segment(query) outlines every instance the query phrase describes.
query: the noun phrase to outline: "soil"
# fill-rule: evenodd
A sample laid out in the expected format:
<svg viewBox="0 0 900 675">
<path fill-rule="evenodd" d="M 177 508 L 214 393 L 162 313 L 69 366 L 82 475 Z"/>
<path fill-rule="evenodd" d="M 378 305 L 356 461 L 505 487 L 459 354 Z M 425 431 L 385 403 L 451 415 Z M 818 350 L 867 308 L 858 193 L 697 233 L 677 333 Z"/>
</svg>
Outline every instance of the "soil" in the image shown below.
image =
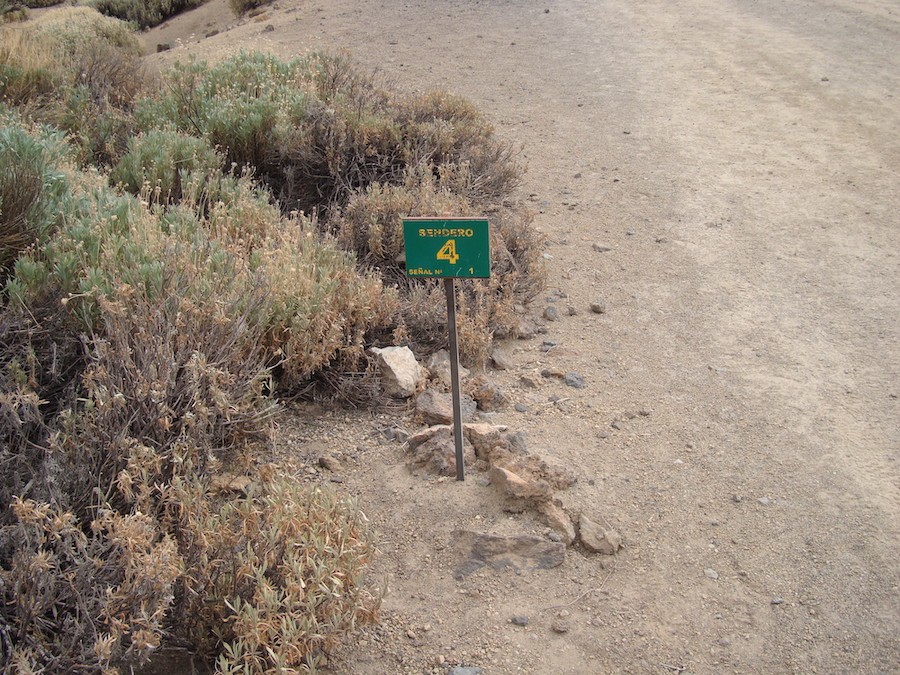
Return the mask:
<svg viewBox="0 0 900 675">
<path fill-rule="evenodd" d="M 490 421 L 524 432 L 529 450 L 569 466 L 580 480 L 560 496 L 566 509 L 603 519 L 623 534 L 624 546 L 614 557 L 570 547 L 563 565 L 550 570 L 483 570 L 457 580 L 453 530 L 547 536 L 547 528 L 528 514 L 507 514 L 485 476 L 473 470 L 463 483 L 409 471 L 403 445 L 384 438 L 386 427 L 420 428 L 405 408 L 357 413 L 293 406 L 278 435 L 279 450 L 307 463 L 307 477 L 354 495 L 374 525 L 381 554 L 373 576 L 387 585 L 382 626 L 364 630 L 330 658 L 329 668 L 338 673 L 443 673 L 457 665 L 477 666 L 487 673 L 900 672 L 900 165 L 900 8 L 889 0 L 690 0 L 281 0 L 253 18 L 237 20 L 223 0 L 216 0 L 143 36 L 151 54 L 163 42 L 174 48 L 147 59 L 162 65 L 191 56 L 214 60 L 241 50 L 262 49 L 287 57 L 318 49 L 342 49 L 410 91 L 444 88 L 469 98 L 495 122 L 498 134 L 519 146 L 528 170 L 521 189 L 547 238 L 548 291 L 529 309 L 538 318 L 549 303 L 563 310 L 535 339 L 507 342 L 515 367 L 487 373 L 511 399 Z M 581 390 L 538 374 L 551 366 L 583 376 Z M 339 475 L 317 466 L 325 451 L 342 460 Z M 606 313 L 593 313 L 589 304 L 603 300 Z"/>
</svg>

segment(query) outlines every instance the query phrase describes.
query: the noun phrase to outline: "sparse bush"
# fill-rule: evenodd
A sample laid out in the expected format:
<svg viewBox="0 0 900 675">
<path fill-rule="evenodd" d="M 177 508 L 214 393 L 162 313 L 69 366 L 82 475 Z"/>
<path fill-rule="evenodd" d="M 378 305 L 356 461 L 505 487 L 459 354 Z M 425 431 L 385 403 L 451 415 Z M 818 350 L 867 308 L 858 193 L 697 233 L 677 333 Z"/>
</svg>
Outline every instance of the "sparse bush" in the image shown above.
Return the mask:
<svg viewBox="0 0 900 675">
<path fill-rule="evenodd" d="M 208 0 L 89 0 L 89 5 L 104 15 L 131 22 L 142 29 L 156 26 L 170 17 L 182 12 L 202 5 Z"/>
<path fill-rule="evenodd" d="M 406 99 L 390 91 L 342 55 L 316 54 L 286 63 L 268 55 L 243 54 L 211 67 L 200 62 L 177 66 L 170 75 L 166 92 L 141 104 L 137 113 L 143 127 L 173 123 L 181 132 L 202 136 L 224 152 L 229 162 L 253 166 L 258 177 L 267 184 L 285 209 L 298 209 L 307 212 L 326 212 L 332 207 L 340 208 L 354 191 L 375 183 L 402 184 L 409 169 L 426 165 L 448 185 L 477 204 L 504 199 L 516 184 L 519 172 L 508 145 L 499 142 L 481 115 L 461 99 L 440 94 Z"/>
</svg>

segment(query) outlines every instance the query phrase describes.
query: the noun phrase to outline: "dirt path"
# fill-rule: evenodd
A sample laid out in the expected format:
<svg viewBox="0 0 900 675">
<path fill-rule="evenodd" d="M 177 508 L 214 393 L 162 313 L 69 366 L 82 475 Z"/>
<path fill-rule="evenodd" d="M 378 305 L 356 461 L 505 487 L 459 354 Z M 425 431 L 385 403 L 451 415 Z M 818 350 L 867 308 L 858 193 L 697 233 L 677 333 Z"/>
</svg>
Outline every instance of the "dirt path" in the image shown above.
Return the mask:
<svg viewBox="0 0 900 675">
<path fill-rule="evenodd" d="M 343 487 L 356 494 L 382 536 L 380 572 L 391 577 L 383 626 L 331 660 L 337 673 L 445 672 L 445 664 L 474 664 L 489 673 L 714 672 L 894 672 L 900 670 L 900 391 L 900 11 L 891 0 L 757 1 L 633 0 L 283 0 L 263 16 L 238 26 L 215 0 L 192 25 L 221 27 L 223 33 L 159 56 L 167 61 L 193 52 L 209 57 L 260 46 L 288 57 L 311 48 L 343 48 L 412 89 L 446 88 L 469 97 L 496 121 L 500 134 L 523 145 L 529 170 L 524 187 L 549 238 L 551 284 L 578 313 L 547 326 L 556 348 L 542 353 L 541 339 L 514 343 L 516 369 L 492 375 L 527 412 L 503 411 L 494 420 L 527 431 L 529 448 L 573 466 L 581 481 L 563 496 L 566 506 L 601 513 L 625 535 L 626 547 L 614 558 L 591 557 L 572 549 L 560 569 L 522 574 L 482 572 L 457 582 L 452 576 L 451 530 L 460 527 L 492 532 L 543 531 L 526 516 L 505 516 L 478 475 L 460 486 L 409 475 L 399 446 L 375 440 L 390 417 L 356 418 L 332 414 L 290 422 L 281 442 L 312 458 L 323 446 L 341 451 L 349 466 Z M 588 385 L 581 391 L 550 383 L 535 391 L 522 387 L 519 376 L 548 366 L 580 372 Z M 593 315 L 587 305 L 602 297 L 608 313 Z M 511 615 L 529 615 L 525 628 L 510 624 Z M 550 629 L 559 619 L 567 624 L 564 634 Z"/>
</svg>

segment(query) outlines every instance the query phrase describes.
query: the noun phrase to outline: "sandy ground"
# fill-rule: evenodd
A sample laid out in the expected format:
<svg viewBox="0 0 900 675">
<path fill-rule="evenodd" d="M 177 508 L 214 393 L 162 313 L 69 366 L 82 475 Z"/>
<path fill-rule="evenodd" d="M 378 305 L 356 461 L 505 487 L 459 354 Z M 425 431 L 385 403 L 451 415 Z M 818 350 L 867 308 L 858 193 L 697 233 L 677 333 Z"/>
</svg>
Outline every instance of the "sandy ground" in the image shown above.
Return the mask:
<svg viewBox="0 0 900 675">
<path fill-rule="evenodd" d="M 340 48 L 409 89 L 443 88 L 467 96 L 495 121 L 499 134 L 521 146 L 528 172 L 522 189 L 548 238 L 549 287 L 578 313 L 548 324 L 546 336 L 512 343 L 516 368 L 489 374 L 526 412 L 505 409 L 492 420 L 526 432 L 529 449 L 570 465 L 580 482 L 561 496 L 567 508 L 601 515 L 624 535 L 626 545 L 615 557 L 593 556 L 573 547 L 558 569 L 520 573 L 483 571 L 459 581 L 454 576 L 453 529 L 503 533 L 545 533 L 529 515 L 506 515 L 482 476 L 473 473 L 463 485 L 410 474 L 402 446 L 384 440 L 378 429 L 412 423 L 400 413 L 357 415 L 300 408 L 285 422 L 280 446 L 311 462 L 325 449 L 340 454 L 348 468 L 337 487 L 356 495 L 378 533 L 382 554 L 375 574 L 389 582 L 383 624 L 330 658 L 330 668 L 340 673 L 445 673 L 450 665 L 477 665 L 486 673 L 900 672 L 900 401 L 900 7 L 891 0 L 369 0 L 281 0 L 259 17 L 237 22 L 222 0 L 214 2 L 145 36 L 149 49 L 168 41 L 176 48 L 150 59 L 164 63 L 193 54 L 213 60 L 243 47 L 297 56 L 311 49 Z M 553 365 L 585 376 L 584 390 L 546 381 L 538 390 L 524 388 L 519 378 Z M 587 309 L 598 298 L 609 307 L 601 316 Z M 529 616 L 527 627 L 510 624 L 512 615 Z M 559 343 L 547 353 L 539 349 L 544 339 Z"/>
</svg>

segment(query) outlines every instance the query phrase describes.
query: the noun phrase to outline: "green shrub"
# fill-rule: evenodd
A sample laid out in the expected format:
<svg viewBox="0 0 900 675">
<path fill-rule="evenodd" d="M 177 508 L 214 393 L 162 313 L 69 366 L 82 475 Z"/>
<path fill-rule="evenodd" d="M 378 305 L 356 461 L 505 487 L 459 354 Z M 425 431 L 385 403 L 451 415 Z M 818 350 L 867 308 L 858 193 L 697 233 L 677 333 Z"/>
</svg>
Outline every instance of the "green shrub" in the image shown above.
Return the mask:
<svg viewBox="0 0 900 675">
<path fill-rule="evenodd" d="M 33 244 L 46 239 L 61 221 L 66 207 L 68 184 L 61 167 L 70 152 L 61 134 L 42 129 L 37 136 L 29 134 L 20 127 L 8 124 L 0 127 L 0 285 L 5 284 L 8 270 L 24 249 Z"/>
<path fill-rule="evenodd" d="M 110 180 L 115 184 L 120 184 L 128 191 L 137 196 L 147 183 L 156 195 L 155 200 L 170 203 L 180 200 L 183 193 L 183 184 L 192 174 L 214 176 L 221 174 L 224 161 L 206 141 L 174 131 L 160 130 L 152 130 L 129 140 L 127 151 L 110 173 Z"/>
<path fill-rule="evenodd" d="M 133 23 L 140 28 L 148 28 L 158 25 L 170 17 L 182 12 L 199 6 L 208 0 L 90 0 L 89 5 L 102 14 Z"/>
</svg>

